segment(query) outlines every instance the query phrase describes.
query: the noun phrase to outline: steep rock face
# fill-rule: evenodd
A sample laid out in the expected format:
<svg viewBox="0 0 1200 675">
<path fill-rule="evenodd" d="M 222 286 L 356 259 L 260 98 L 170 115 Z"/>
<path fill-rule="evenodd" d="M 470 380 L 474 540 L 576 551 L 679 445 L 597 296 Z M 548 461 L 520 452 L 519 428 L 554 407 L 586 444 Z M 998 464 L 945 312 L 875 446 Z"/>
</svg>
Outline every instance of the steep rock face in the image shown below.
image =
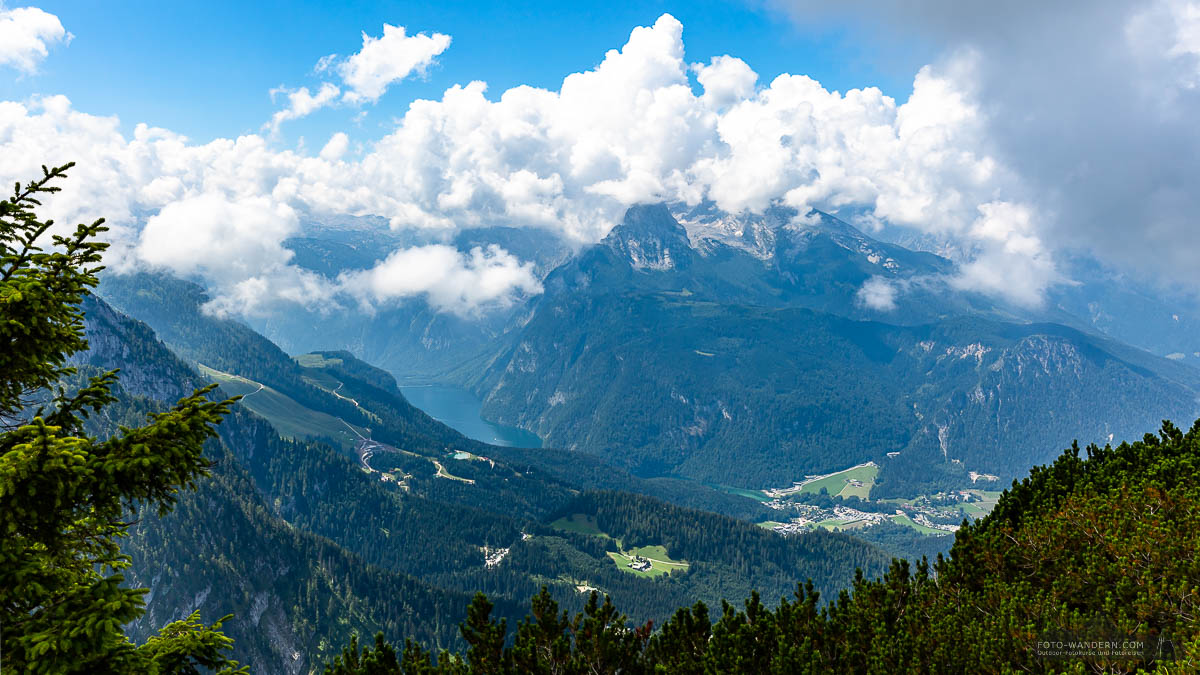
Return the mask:
<svg viewBox="0 0 1200 675">
<path fill-rule="evenodd" d="M 676 222 L 664 204 L 634 206 L 627 210 L 622 223 L 613 228 L 602 242 L 627 261 L 634 270 L 664 271 L 688 267 L 693 254 L 686 231 Z"/>
<path fill-rule="evenodd" d="M 1107 343 L 1059 327 L 1034 325 L 1015 335 L 987 336 L 975 343 L 948 345 L 930 339 L 930 355 L 918 361 L 925 374 L 927 396 L 913 397 L 914 413 L 923 420 L 917 434 L 928 437 L 936 434 L 938 448 L 949 461 L 962 463 L 970 470 L 1007 477 L 1019 476 L 1022 468 L 1045 462 L 1073 441 L 1103 443 L 1136 440 L 1138 429 L 1151 428 L 1156 419 L 1192 419 L 1198 414 L 1195 382 L 1187 371 L 1145 355 L 1131 361 L 1106 350 Z"/>
<path fill-rule="evenodd" d="M 193 371 L 164 347 L 148 326 L 118 313 L 109 304 L 90 295 L 82 305 L 85 315 L 85 335 L 89 345 L 89 350 L 72 355 L 68 361 L 74 366 L 89 365 L 104 370 L 121 369 L 120 386 L 131 394 L 163 402 L 173 402 L 205 384 Z"/>
<path fill-rule="evenodd" d="M 936 255 L 912 250 L 872 238 L 849 224 L 829 214 L 814 210 L 804 215 L 792 207 L 772 206 L 759 213 L 732 214 L 720 211 L 713 204 L 706 202 L 692 207 L 677 204 L 670 207 L 671 214 L 687 232 L 692 246 L 706 255 L 711 255 L 722 247 L 736 249 L 763 261 L 786 276 L 788 269 L 808 264 L 808 252 L 814 248 L 828 250 L 833 246 L 845 252 L 833 255 L 847 270 L 853 268 L 868 274 L 897 278 L 945 274 L 954 267 L 949 261 Z"/>
<path fill-rule="evenodd" d="M 129 633 L 144 640 L 158 628 L 197 610 L 208 621 L 232 612 L 235 618 L 226 625 L 225 632 L 236 640 L 237 658 L 254 665 L 256 671 L 292 675 L 312 671 L 314 651 L 308 642 L 316 636 L 295 621 L 290 588 L 306 580 L 309 571 L 280 532 L 262 521 L 262 506 L 238 497 L 236 484 L 221 476 L 206 483 L 197 494 L 185 496 L 175 512 L 162 521 L 137 526 L 130 535 L 133 565 L 128 574 L 129 585 L 148 587 L 147 613 L 129 626 Z"/>
</svg>

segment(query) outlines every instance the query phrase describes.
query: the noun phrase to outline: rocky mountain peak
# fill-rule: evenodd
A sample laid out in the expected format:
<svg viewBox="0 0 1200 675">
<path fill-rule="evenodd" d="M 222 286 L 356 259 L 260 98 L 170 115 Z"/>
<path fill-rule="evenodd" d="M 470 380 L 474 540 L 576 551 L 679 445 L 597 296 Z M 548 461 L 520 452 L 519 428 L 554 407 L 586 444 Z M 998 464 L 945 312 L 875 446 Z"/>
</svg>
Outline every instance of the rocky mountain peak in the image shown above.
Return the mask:
<svg viewBox="0 0 1200 675">
<path fill-rule="evenodd" d="M 635 269 L 663 271 L 685 266 L 690 260 L 692 253 L 687 231 L 676 221 L 665 204 L 632 205 L 626 212 L 623 221 L 606 236 L 603 243 L 628 260 Z"/>
</svg>

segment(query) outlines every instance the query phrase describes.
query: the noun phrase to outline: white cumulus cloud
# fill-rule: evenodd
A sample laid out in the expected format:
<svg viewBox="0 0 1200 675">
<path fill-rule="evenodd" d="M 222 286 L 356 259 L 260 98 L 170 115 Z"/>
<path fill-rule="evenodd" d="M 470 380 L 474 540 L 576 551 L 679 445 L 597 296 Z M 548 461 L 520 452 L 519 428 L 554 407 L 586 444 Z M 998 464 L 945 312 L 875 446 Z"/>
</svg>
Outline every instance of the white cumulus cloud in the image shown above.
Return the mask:
<svg viewBox="0 0 1200 675">
<path fill-rule="evenodd" d="M 11 67 L 25 73 L 33 73 L 48 54 L 50 46 L 59 43 L 68 43 L 73 36 L 66 31 L 58 17 L 35 7 L 27 7 L 8 9 L 0 3 L 0 65 Z"/>
<path fill-rule="evenodd" d="M 277 132 L 283 122 L 304 117 L 319 109 L 328 105 L 335 101 L 340 92 L 339 88 L 331 83 L 323 83 L 314 95 L 306 86 L 290 91 L 282 88 L 276 89 L 271 92 L 273 98 L 279 94 L 285 94 L 288 102 L 288 107 L 274 113 L 271 120 L 262 128 Z"/>
<path fill-rule="evenodd" d="M 703 97 L 711 108 L 717 109 L 753 96 L 758 76 L 743 60 L 727 55 L 712 57 L 710 64 L 693 64 L 691 68 L 696 74 L 697 80 L 704 89 Z"/>
<path fill-rule="evenodd" d="M 360 51 L 344 59 L 332 54 L 321 58 L 316 65 L 317 73 L 335 71 L 342 79 L 345 91 L 330 82 L 323 82 L 314 95 L 307 86 L 291 90 L 281 87 L 270 91 L 272 98 L 285 93 L 289 106 L 276 112 L 262 128 L 276 134 L 283 122 L 304 117 L 319 109 L 337 103 L 339 94 L 342 102 L 350 104 L 375 103 L 389 86 L 414 74 L 424 74 L 437 57 L 450 46 L 451 37 L 442 33 L 407 35 L 404 27 L 385 24 L 383 36 L 376 38 L 362 32 L 363 46 Z"/>
<path fill-rule="evenodd" d="M 451 36 L 440 33 L 407 35 L 405 27 L 384 24 L 382 37 L 373 37 L 363 32 L 363 44 L 361 50 L 340 62 L 333 56 L 322 59 L 323 66 L 335 68 L 347 88 L 343 99 L 350 103 L 373 102 L 378 100 L 390 85 L 409 77 L 412 73 L 422 74 L 451 43 Z"/>
<path fill-rule="evenodd" d="M 292 254 L 280 244 L 283 240 L 295 231 L 298 221 L 295 211 L 285 204 L 275 203 L 267 197 L 250 197 L 232 201 L 221 195 L 209 193 L 186 198 L 169 204 L 148 219 L 141 233 L 137 251 L 141 259 L 152 265 L 164 266 L 184 274 L 204 272 L 207 276 L 241 278 L 252 276 L 260 270 L 285 265 Z"/>
<path fill-rule="evenodd" d="M 856 295 L 858 303 L 867 308 L 884 312 L 893 311 L 896 307 L 897 288 L 888 280 L 881 277 L 870 277 L 860 288 Z"/>
<path fill-rule="evenodd" d="M 349 136 L 343 132 L 335 132 L 319 153 L 320 158 L 327 161 L 335 161 L 341 158 L 345 153 L 349 146 Z"/>
<path fill-rule="evenodd" d="M 406 295 L 422 295 L 437 307 L 461 313 L 539 291 L 524 264 L 506 252 L 487 249 L 467 254 L 428 246 L 396 253 L 394 262 L 327 287 L 293 267 L 282 244 L 306 215 L 382 216 L 392 227 L 441 231 L 495 225 L 545 228 L 579 244 L 599 241 L 631 204 L 662 199 L 694 203 L 710 198 L 726 211 L 760 210 L 776 202 L 831 211 L 849 207 L 871 219 L 905 225 L 954 238 L 975 255 L 967 286 L 1003 295 L 1011 290 L 983 272 L 1024 259 L 1031 271 L 1019 299 L 1031 303 L 1055 277 L 1042 232 L 1048 225 L 1027 202 L 1026 186 L 995 153 L 987 131 L 990 120 L 970 83 L 982 60 L 965 52 L 961 58 L 918 71 L 910 98 L 900 102 L 873 88 L 836 92 L 803 75 L 782 74 L 764 85 L 747 63 L 728 55 L 695 66 L 685 59 L 682 24 L 665 14 L 652 25 L 635 28 L 622 48 L 610 50 L 594 69 L 565 76 L 557 90 L 520 86 L 490 95 L 483 81 L 451 86 L 436 100 L 415 100 L 390 133 L 347 160 L 350 137 L 335 133 L 316 156 L 274 148 L 259 134 L 198 144 L 166 130 L 139 125 L 130 139 L 121 135 L 119 120 L 77 112 L 63 96 L 26 103 L 0 103 L 0 180 L 28 179 L 42 163 L 80 161 L 67 190 L 47 206 L 65 221 L 106 215 L 114 225 L 114 266 L 153 264 L 208 277 L 229 311 L 251 306 L 254 297 L 320 304 L 346 296 L 375 303 Z M 349 69 L 344 90 L 367 98 L 403 69 L 371 69 Z M 327 88 L 289 101 L 288 111 L 310 109 Z M 390 33 L 365 40 L 363 53 L 371 59 Z M 427 271 L 416 279 L 403 270 Z M 882 294 L 870 300 L 885 308 Z M 694 92 L 689 72 L 701 85 Z"/>
<path fill-rule="evenodd" d="M 375 303 L 384 303 L 400 298 L 424 296 L 433 307 L 462 314 L 468 314 L 490 306 L 509 306 L 520 293 L 531 295 L 540 293 L 542 289 L 533 271 L 533 263 L 524 263 L 495 244 L 486 248 L 475 247 L 466 255 L 451 247 L 443 245 L 430 245 L 397 250 L 371 269 L 343 273 L 337 281 L 343 290 L 362 299 Z"/>
<path fill-rule="evenodd" d="M 1038 306 L 1042 302 L 1044 289 L 1064 280 L 1056 268 L 1051 255 L 1037 236 L 1038 227 L 1032 211 L 1024 205 L 1001 202 L 990 202 L 977 207 L 980 215 L 971 228 L 976 247 L 975 255 L 962 266 L 959 276 L 952 281 L 958 287 L 1004 298 L 1023 306 Z"/>
</svg>

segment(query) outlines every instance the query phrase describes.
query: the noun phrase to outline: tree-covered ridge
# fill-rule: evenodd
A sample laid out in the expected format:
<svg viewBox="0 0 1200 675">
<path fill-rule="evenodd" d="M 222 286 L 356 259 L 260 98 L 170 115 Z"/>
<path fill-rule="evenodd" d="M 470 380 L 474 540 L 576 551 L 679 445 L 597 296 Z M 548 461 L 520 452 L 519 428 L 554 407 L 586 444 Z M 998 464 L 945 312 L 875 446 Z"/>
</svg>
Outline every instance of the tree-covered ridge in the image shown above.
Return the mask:
<svg viewBox="0 0 1200 675">
<path fill-rule="evenodd" d="M 148 324 L 162 339 L 184 358 L 265 384 L 288 395 L 307 408 L 336 416 L 370 431 L 375 439 L 418 454 L 441 456 L 449 446 L 504 461 L 522 475 L 535 475 L 541 480 L 579 486 L 640 492 L 676 503 L 750 519 L 765 513 L 764 507 L 751 501 L 723 493 L 696 482 L 669 478 L 640 479 L 588 456 L 549 449 L 502 448 L 478 443 L 441 424 L 407 402 L 391 375 L 342 351 L 322 351 L 292 359 L 269 340 L 237 321 L 205 315 L 201 308 L 207 298 L 202 289 L 191 282 L 155 274 L 105 275 L 99 293 L 124 313 Z M 478 489 L 467 492 L 461 484 L 433 480 L 425 486 L 447 496 L 458 492 L 457 500 L 478 501 Z M 524 514 L 530 499 L 509 499 L 502 504 L 519 504 Z M 333 378 L 322 385 L 323 375 Z"/>
<path fill-rule="evenodd" d="M 546 593 L 535 596 L 531 613 L 512 636 L 489 615 L 489 602 L 477 596 L 461 631 L 470 648 L 462 655 L 443 654 L 435 663 L 411 643 L 399 655 L 382 639 L 362 650 L 355 643 L 325 671 L 335 675 L 437 672 L 462 673 L 605 673 L 845 673 L 1128 672 L 1194 672 L 1200 665 L 1200 558 L 1200 421 L 1185 432 L 1165 422 L 1159 435 L 1114 447 L 1072 447 L 1050 466 L 1038 468 L 1004 494 L 992 515 L 960 529 L 949 557 L 913 566 L 897 560 L 879 580 L 860 575 L 853 587 L 826 604 L 809 583 L 771 610 L 754 592 L 740 608 L 726 604 L 714 623 L 704 605 L 681 609 L 657 630 L 634 626 L 616 610 L 593 600 L 570 621 Z M 1069 641 L 1093 643 L 1074 653 Z"/>
<path fill-rule="evenodd" d="M 153 508 L 139 511 L 120 550 L 131 558 L 124 585 L 148 588 L 145 615 L 130 622 L 125 630 L 134 639 L 146 640 L 158 626 L 196 610 L 207 616 L 234 615 L 221 626 L 239 660 L 261 673 L 305 673 L 333 654 L 355 633 L 409 634 L 428 647 L 462 645 L 456 627 L 470 593 L 428 581 L 435 573 L 450 578 L 451 562 L 469 561 L 468 568 L 484 567 L 478 547 L 492 537 L 505 541 L 520 536 L 515 520 L 413 495 L 402 498 L 358 469 L 351 459 L 326 444 L 285 440 L 266 422 L 236 406 L 204 449 L 212 475 L 198 482 L 198 491 L 181 494 L 174 510 L 162 517 Z M 157 340 L 147 326 L 118 313 L 97 297 L 83 302 L 89 349 L 74 356 L 81 371 L 65 385 L 86 384 L 87 376 L 121 365 L 127 375 L 113 390 L 116 400 L 85 423 L 88 432 L 102 437 L 164 409 L 178 383 L 199 380 L 198 375 Z M 496 599 L 507 615 L 515 616 L 517 604 Z M 445 532 L 434 549 L 429 547 L 430 531 Z"/>
<path fill-rule="evenodd" d="M 388 443 L 407 442 L 413 451 L 442 451 L 448 444 L 477 445 L 455 431 L 437 422 L 404 400 L 398 391 L 383 391 L 377 369 L 349 364 L 341 367 L 348 377 L 368 391 L 358 391 L 363 409 L 348 399 L 353 395 L 342 392 L 348 398 L 340 398 L 305 379 L 305 368 L 272 342 L 239 321 L 210 315 L 201 309 L 208 299 L 203 289 L 189 282 L 158 274 L 138 273 L 126 275 L 106 275 L 99 293 L 119 310 L 148 324 L 164 342 L 187 360 L 271 386 L 306 407 L 331 414 L 357 426 L 372 429 L 377 440 Z"/>
<path fill-rule="evenodd" d="M 821 589 L 838 589 L 852 582 L 855 566 L 881 571 L 884 559 L 875 549 L 845 536 L 822 533 L 787 541 L 749 524 L 636 496 L 611 493 L 614 532 L 633 534 L 636 522 L 618 527 L 617 519 L 663 519 L 661 530 L 730 531 L 767 541 L 787 552 L 788 567 L 773 564 L 766 551 L 752 546 L 736 554 L 740 563 L 709 550 L 686 573 L 666 579 L 644 579 L 621 571 L 596 539 L 554 531 L 544 525 L 569 507 L 581 488 L 601 482 L 634 489 L 649 483 L 562 452 L 466 446 L 494 457 L 495 464 L 434 454 L 451 472 L 475 479 L 473 485 L 437 477 L 430 457 L 390 453 L 411 476 L 406 491 L 363 471 L 358 459 L 324 443 L 283 439 L 268 424 L 238 407 L 220 428 L 220 445 L 211 447 L 215 476 L 164 520 L 147 513 L 124 547 L 134 560 L 134 583 L 152 588 L 151 621 L 138 622 L 131 631 L 141 636 L 150 623 L 197 607 L 236 615 L 225 625 L 238 657 L 262 672 L 300 672 L 336 651 L 352 632 L 410 636 L 426 649 L 463 647 L 457 628 L 469 594 L 482 589 L 497 606 L 496 613 L 516 625 L 522 603 L 544 585 L 566 611 L 583 611 L 589 597 L 577 588 L 589 584 L 611 594 L 632 617 L 662 623 L 678 605 L 743 596 L 758 587 L 780 596 L 800 580 L 813 577 Z M 149 396 L 168 391 L 155 378 L 185 380 L 198 376 L 140 324 L 96 300 L 88 306 L 88 328 L 97 348 L 80 356 L 81 362 L 100 369 L 122 364 Z M 395 393 L 382 373 L 346 354 L 326 352 L 317 359 L 301 358 L 303 377 L 352 398 L 367 393 L 381 401 Z M 496 565 L 486 565 L 484 549 L 509 551 Z M 707 493 L 751 505 L 756 502 L 706 489 Z M 112 412 L 149 406 L 132 400 Z M 370 408 L 367 395 L 355 401 Z"/>
<path fill-rule="evenodd" d="M 222 628 L 234 641 L 234 652 L 257 673 L 309 672 L 355 633 L 407 634 L 431 647 L 461 644 L 454 628 L 469 594 L 437 587 L 410 575 L 375 565 L 341 545 L 284 520 L 256 490 L 252 480 L 226 451 L 215 464 L 213 478 L 203 483 L 197 493 L 183 498 L 174 512 L 162 520 L 145 513 L 124 548 L 132 556 L 131 583 L 152 589 L 148 620 L 131 625 L 131 633 L 140 634 L 151 624 L 190 606 L 219 608 L 234 615 Z"/>
<path fill-rule="evenodd" d="M 149 587 L 146 616 L 129 624 L 129 635 L 145 640 L 156 626 L 198 608 L 205 613 L 234 614 L 223 626 L 241 662 L 253 664 L 255 672 L 308 672 L 358 631 L 411 634 L 428 647 L 461 645 L 456 626 L 470 593 L 459 588 L 475 586 L 461 572 L 484 568 L 479 546 L 519 539 L 519 519 L 420 496 L 424 484 L 416 483 L 414 493 L 401 495 L 362 472 L 353 460 L 327 444 L 282 439 L 268 423 L 237 407 L 230 413 L 204 451 L 212 462 L 210 477 L 198 483 L 198 492 L 182 494 L 175 510 L 162 517 L 152 509 L 141 511 L 121 547 L 132 563 L 126 574 L 126 585 Z M 177 383 L 200 380 L 198 374 L 169 351 L 145 325 L 118 313 L 98 298 L 83 302 L 89 349 L 76 355 L 82 375 L 121 366 L 130 376 L 114 389 L 117 400 L 86 423 L 89 431 L 101 436 L 164 408 Z M 562 487 L 558 497 L 548 485 L 538 484 L 551 509 L 569 497 Z M 497 599 L 508 615 L 516 615 L 516 604 Z"/>
</svg>

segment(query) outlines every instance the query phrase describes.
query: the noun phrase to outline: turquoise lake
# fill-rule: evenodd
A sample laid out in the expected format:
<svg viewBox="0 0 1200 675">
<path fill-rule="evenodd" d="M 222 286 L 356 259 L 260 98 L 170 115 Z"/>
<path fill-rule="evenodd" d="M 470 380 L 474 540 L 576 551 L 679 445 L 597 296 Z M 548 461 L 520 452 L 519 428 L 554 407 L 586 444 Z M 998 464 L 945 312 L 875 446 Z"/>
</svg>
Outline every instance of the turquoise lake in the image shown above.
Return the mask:
<svg viewBox="0 0 1200 675">
<path fill-rule="evenodd" d="M 424 385 L 420 386 L 400 386 L 401 392 L 411 403 L 439 421 L 455 429 L 469 438 L 496 445 L 541 448 L 541 440 L 535 434 L 519 428 L 487 422 L 480 415 L 482 401 L 471 392 L 461 388 L 441 385 Z"/>
</svg>

